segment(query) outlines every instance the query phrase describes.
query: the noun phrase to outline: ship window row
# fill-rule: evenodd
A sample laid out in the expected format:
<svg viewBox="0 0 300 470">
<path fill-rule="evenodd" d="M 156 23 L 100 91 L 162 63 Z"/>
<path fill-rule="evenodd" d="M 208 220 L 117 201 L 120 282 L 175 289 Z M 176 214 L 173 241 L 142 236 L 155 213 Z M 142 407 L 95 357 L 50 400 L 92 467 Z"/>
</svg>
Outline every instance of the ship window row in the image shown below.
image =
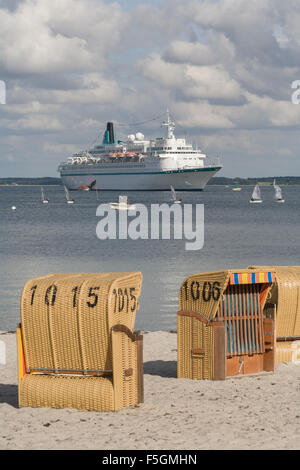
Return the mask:
<svg viewBox="0 0 300 470">
<path fill-rule="evenodd" d="M 145 164 L 143 163 L 139 163 L 141 164 L 122 165 L 122 169 L 127 168 L 141 168 L 145 167 Z M 100 168 L 112 168 L 116 169 L 117 168 L 115 167 L 120 168 L 119 165 L 113 164 L 102 164 L 97 166 Z M 81 169 L 88 168 L 89 170 L 89 166 L 87 165 L 81 164 L 80 167 Z M 69 169 L 66 167 L 62 167 L 62 169 Z"/>
<path fill-rule="evenodd" d="M 125 168 L 140 168 L 145 166 L 145 164 L 141 163 L 139 164 L 134 164 L 128 165 L 122 164 L 122 169 Z M 110 168 L 120 168 L 120 166 L 115 164 L 104 164 L 106 163 L 99 165 L 99 167 Z"/>
<path fill-rule="evenodd" d="M 181 154 L 181 155 L 183 154 L 188 155 L 193 154 L 197 155 L 200 153 L 197 151 L 186 151 L 188 152 L 182 151 L 172 151 L 170 152 L 166 152 L 164 153 L 173 154 Z M 153 155 L 156 152 L 152 152 Z M 195 156 L 191 158 L 196 158 Z"/>
<path fill-rule="evenodd" d="M 172 150 L 172 147 L 152 147 L 151 150 Z M 193 151 L 192 148 L 193 147 L 177 147 L 177 150 L 186 150 Z"/>
<path fill-rule="evenodd" d="M 78 162 L 77 161 L 73 162 L 67 162 L 67 165 L 78 166 L 86 166 L 101 165 L 108 166 L 106 165 L 111 165 L 111 162 L 106 160 L 107 161 L 100 159 L 98 161 Z M 124 166 L 125 162 L 127 166 L 138 166 L 135 164 L 141 164 L 142 161 L 143 163 L 143 159 L 118 159 L 114 159 L 114 166 L 121 164 L 123 166 Z"/>
</svg>

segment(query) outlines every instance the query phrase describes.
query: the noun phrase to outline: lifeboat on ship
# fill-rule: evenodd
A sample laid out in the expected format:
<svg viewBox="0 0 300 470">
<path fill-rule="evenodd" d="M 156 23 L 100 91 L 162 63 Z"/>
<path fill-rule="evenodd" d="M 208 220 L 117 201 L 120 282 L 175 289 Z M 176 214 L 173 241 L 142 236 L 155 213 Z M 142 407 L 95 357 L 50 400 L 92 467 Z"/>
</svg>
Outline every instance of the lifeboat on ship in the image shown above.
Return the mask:
<svg viewBox="0 0 300 470">
<path fill-rule="evenodd" d="M 96 180 L 92 181 L 89 185 L 83 185 L 79 186 L 79 188 L 77 189 L 88 191 L 92 190 L 93 186 L 96 184 Z"/>
</svg>

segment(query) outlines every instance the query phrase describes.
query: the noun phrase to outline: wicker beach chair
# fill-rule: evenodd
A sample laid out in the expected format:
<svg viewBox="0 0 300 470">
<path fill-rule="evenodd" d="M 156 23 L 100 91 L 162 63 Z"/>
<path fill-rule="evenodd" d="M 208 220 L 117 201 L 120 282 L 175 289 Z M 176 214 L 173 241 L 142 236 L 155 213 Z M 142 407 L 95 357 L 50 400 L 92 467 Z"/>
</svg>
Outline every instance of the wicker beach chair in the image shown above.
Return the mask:
<svg viewBox="0 0 300 470">
<path fill-rule="evenodd" d="M 265 306 L 265 310 L 274 305 L 275 315 L 274 314 L 276 334 L 276 346 L 275 363 L 286 362 L 294 362 L 300 360 L 300 266 L 250 266 L 249 269 L 270 269 L 275 272 L 276 281 L 273 285 L 269 295 Z"/>
<path fill-rule="evenodd" d="M 17 328 L 19 385 L 19 406 L 66 408 L 74 408 L 88 410 L 117 410 L 143 402 L 143 380 L 142 337 L 139 332 L 133 332 L 135 318 L 142 281 L 142 273 L 54 274 L 29 280 L 24 287 L 21 299 L 21 323 Z"/>
<path fill-rule="evenodd" d="M 220 380 L 230 376 L 255 373 L 263 371 L 274 371 L 274 320 L 270 318 L 264 318 L 263 311 L 267 296 L 274 281 L 274 273 L 266 270 L 228 270 L 190 275 L 181 285 L 179 296 L 179 310 L 177 318 L 178 356 L 178 378 L 205 379 L 211 379 Z"/>
</svg>

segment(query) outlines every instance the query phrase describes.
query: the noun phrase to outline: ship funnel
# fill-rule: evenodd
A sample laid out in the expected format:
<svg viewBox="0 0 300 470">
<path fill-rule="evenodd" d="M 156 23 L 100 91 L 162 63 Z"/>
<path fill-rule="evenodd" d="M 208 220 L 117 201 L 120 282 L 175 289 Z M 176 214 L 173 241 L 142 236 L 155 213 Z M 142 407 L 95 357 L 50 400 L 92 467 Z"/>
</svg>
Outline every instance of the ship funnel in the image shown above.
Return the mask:
<svg viewBox="0 0 300 470">
<path fill-rule="evenodd" d="M 112 122 L 108 122 L 107 125 L 106 131 L 105 131 L 103 139 L 103 144 L 114 144 L 115 142 L 115 138 L 113 124 Z"/>
</svg>

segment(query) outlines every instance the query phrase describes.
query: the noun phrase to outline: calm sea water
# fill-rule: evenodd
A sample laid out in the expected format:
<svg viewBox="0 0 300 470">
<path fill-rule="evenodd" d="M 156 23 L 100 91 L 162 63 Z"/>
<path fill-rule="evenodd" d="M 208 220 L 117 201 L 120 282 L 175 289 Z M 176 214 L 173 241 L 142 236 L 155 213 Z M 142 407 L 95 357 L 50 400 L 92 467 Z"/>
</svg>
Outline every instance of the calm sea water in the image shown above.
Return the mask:
<svg viewBox="0 0 300 470">
<path fill-rule="evenodd" d="M 137 313 L 136 328 L 144 330 L 163 330 L 176 329 L 176 319 L 179 287 L 185 276 L 193 273 L 226 268 L 242 268 L 252 264 L 276 264 L 281 265 L 300 264 L 300 186 L 283 187 L 285 205 L 273 202 L 273 187 L 262 187 L 263 204 L 248 204 L 252 189 L 244 187 L 240 193 L 225 187 L 208 186 L 204 192 L 195 193 L 189 192 L 181 193 L 185 203 L 203 203 L 205 208 L 205 240 L 203 250 L 186 252 L 184 240 L 110 240 L 100 241 L 96 235 L 96 226 L 99 220 L 96 216 L 97 204 L 118 200 L 118 192 L 99 192 L 99 202 L 95 192 L 78 192 L 72 193 L 76 200 L 75 205 L 66 205 L 63 188 L 59 186 L 45 187 L 46 196 L 50 199 L 49 205 L 42 205 L 40 198 L 40 187 L 17 187 L 0 187 L 0 258 L 1 262 L 0 277 L 0 329 L 5 330 L 15 329 L 19 316 L 19 304 L 22 287 L 29 278 L 53 272 L 143 271 L 143 287 L 140 301 L 141 307 Z M 148 206 L 152 203 L 170 202 L 170 192 L 130 192 L 130 203 L 143 203 Z M 18 208 L 15 212 L 10 211 L 13 204 Z"/>
</svg>

